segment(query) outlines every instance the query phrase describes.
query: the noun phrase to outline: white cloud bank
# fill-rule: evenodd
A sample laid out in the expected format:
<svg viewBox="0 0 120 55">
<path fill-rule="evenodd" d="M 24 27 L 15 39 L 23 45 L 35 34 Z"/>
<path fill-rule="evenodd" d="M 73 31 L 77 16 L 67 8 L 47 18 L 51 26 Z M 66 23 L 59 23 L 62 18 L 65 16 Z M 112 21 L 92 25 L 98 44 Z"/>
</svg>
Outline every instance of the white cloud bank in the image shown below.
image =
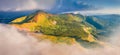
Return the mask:
<svg viewBox="0 0 120 55">
<path fill-rule="evenodd" d="M 0 0 L 0 10 L 7 11 L 18 11 L 27 10 L 40 9 L 45 9 L 46 10 L 52 8 L 53 5 L 54 7 L 55 1 L 56 0 Z"/>
<path fill-rule="evenodd" d="M 76 44 L 74 45 L 68 45 L 54 44 L 49 41 L 39 41 L 34 38 L 26 33 L 19 32 L 16 28 L 6 25 L 1 25 L 0 23 L 0 55 L 120 55 L 120 44 L 119 46 L 120 42 L 119 43 L 120 36 L 119 38 L 120 34 L 119 36 L 120 30 L 119 32 L 120 28 L 115 29 L 118 30 L 114 32 L 114 35 L 111 35 L 111 40 L 110 40 L 111 42 L 109 43 L 113 44 L 111 46 L 107 45 L 103 48 L 89 49 L 87 49 L 81 46 Z"/>
<path fill-rule="evenodd" d="M 66 12 L 63 13 L 72 13 L 77 14 L 90 15 L 98 15 L 111 14 L 120 14 L 120 8 L 115 8 L 117 9 L 113 8 L 115 9 L 104 9 L 92 10 L 79 11 Z"/>
</svg>

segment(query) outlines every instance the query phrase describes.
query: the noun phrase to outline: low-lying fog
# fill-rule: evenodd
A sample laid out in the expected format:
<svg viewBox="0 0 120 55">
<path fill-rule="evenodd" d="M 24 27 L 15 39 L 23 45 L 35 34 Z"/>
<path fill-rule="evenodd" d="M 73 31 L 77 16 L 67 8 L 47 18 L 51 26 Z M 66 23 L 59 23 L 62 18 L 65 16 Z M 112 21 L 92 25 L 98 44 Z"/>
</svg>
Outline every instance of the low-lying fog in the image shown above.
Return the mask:
<svg viewBox="0 0 120 55">
<path fill-rule="evenodd" d="M 72 45 L 60 44 L 54 44 L 49 41 L 39 41 L 33 37 L 26 33 L 23 33 L 19 31 L 15 28 L 8 25 L 5 25 L 1 24 L 0 27 L 0 55 L 120 55 L 120 40 L 119 42 L 120 38 L 120 28 L 117 28 L 115 29 L 113 34 L 111 34 L 109 39 L 111 40 L 108 42 L 108 46 L 107 44 L 104 48 L 88 49 L 87 49 L 77 44 Z"/>
</svg>

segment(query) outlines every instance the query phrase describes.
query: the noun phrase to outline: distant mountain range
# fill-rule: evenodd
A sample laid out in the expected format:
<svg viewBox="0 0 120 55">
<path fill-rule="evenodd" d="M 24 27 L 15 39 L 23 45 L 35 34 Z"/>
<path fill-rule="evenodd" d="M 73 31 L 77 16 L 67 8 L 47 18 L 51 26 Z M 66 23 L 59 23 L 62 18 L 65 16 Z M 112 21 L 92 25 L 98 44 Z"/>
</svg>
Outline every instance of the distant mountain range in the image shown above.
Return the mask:
<svg viewBox="0 0 120 55">
<path fill-rule="evenodd" d="M 24 16 L 35 12 L 34 10 L 31 10 L 27 11 L 0 11 L 0 23 L 7 23 L 18 17 Z"/>
</svg>

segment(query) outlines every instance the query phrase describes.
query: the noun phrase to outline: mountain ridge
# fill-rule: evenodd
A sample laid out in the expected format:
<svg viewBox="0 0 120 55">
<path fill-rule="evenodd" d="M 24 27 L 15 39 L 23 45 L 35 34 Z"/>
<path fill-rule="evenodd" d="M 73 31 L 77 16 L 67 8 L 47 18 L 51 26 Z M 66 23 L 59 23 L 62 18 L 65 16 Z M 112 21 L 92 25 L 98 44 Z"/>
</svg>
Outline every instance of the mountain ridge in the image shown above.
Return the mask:
<svg viewBox="0 0 120 55">
<path fill-rule="evenodd" d="M 72 31 L 76 32 L 80 32 L 82 34 L 83 31 L 83 35 L 82 39 L 85 40 L 92 42 L 95 41 L 95 40 L 92 34 L 90 34 L 88 30 L 93 30 L 90 28 L 92 27 L 88 25 L 88 28 L 87 25 L 84 24 L 85 20 L 84 22 L 84 18 L 78 17 L 76 14 L 76 16 L 72 14 L 67 14 L 55 15 L 51 14 L 41 11 L 37 11 L 36 13 L 26 16 L 19 18 L 17 18 L 11 22 L 9 23 L 14 26 L 15 26 L 20 29 L 22 28 L 22 29 L 26 31 L 37 32 L 41 32 L 47 35 L 63 36 L 70 36 L 68 37 L 72 36 L 71 37 L 78 35 L 78 33 L 70 35 L 71 32 L 72 34 Z M 71 28 L 76 28 L 76 30 L 79 26 L 81 30 L 81 31 L 73 30 L 75 29 L 71 30 Z M 63 30 L 66 34 L 61 33 L 60 35 L 59 31 L 60 31 L 59 29 Z M 51 31 L 49 32 L 47 31 L 46 29 L 48 29 Z M 89 34 L 89 37 L 84 35 L 86 33 L 88 36 Z M 70 29 L 71 31 L 69 34 Z M 55 31 L 58 30 L 58 32 Z M 87 40 L 90 39 L 92 40 Z M 45 29 L 43 28 L 47 28 Z M 78 37 L 80 38 L 81 38 L 81 37 Z M 82 24 L 79 24 L 80 23 Z M 73 25 L 75 26 L 72 26 Z M 52 29 L 53 28 L 55 29 Z M 52 32 L 54 33 L 51 33 Z"/>
<path fill-rule="evenodd" d="M 74 14 L 70 13 L 64 14 L 52 14 L 39 10 L 41 11 L 38 11 L 29 15 L 18 18 L 17 18 L 9 23 L 11 25 L 16 27 L 20 30 L 22 31 L 26 31 L 34 34 L 33 35 L 33 36 L 37 36 L 37 39 L 46 39 L 50 40 L 54 42 L 61 42 L 62 40 L 63 44 L 65 42 L 70 43 L 74 43 L 76 42 L 81 43 L 83 42 L 89 44 L 87 45 L 94 44 L 92 45 L 97 44 L 99 44 L 96 42 L 99 42 L 101 40 L 107 39 L 106 35 L 107 36 L 111 31 L 112 33 L 111 29 L 112 31 L 112 26 L 116 26 L 114 25 L 118 23 L 117 22 L 115 23 L 112 22 L 108 16 L 84 16 L 80 14 Z M 117 20 L 112 18 L 111 18 L 113 20 Z M 42 36 L 40 35 L 41 33 L 42 35 Z M 109 24 L 111 25 L 108 25 Z"/>
</svg>

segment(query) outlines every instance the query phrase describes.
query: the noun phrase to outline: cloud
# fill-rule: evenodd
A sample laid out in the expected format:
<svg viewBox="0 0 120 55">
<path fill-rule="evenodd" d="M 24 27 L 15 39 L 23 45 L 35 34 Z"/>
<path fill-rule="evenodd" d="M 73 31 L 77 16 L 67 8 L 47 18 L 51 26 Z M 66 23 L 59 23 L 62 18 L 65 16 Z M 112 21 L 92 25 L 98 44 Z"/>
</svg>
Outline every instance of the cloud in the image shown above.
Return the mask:
<svg viewBox="0 0 120 55">
<path fill-rule="evenodd" d="M 55 1 L 56 0 L 0 0 L 0 10 L 7 11 L 12 11 L 10 10 L 15 11 L 27 10 L 40 9 L 49 9 L 54 5 Z"/>
<path fill-rule="evenodd" d="M 21 34 L 21 32 L 19 32 L 16 28 L 6 25 L 4 25 L 0 24 L 0 55 L 26 55 L 30 54 L 28 55 L 34 54 L 34 51 L 32 50 L 36 50 L 35 49 L 33 45 L 36 41 L 35 39 L 30 36 L 28 36 L 28 35 L 24 33 L 25 34 Z"/>
<path fill-rule="evenodd" d="M 80 47 L 76 45 L 70 45 L 62 44 L 64 45 L 58 44 L 54 44 L 47 40 L 43 41 L 39 41 L 33 37 L 31 36 L 27 33 L 18 31 L 17 29 L 8 25 L 6 25 L 0 24 L 0 55 L 73 55 L 78 53 L 85 50 L 84 49 L 83 47 Z"/>
<path fill-rule="evenodd" d="M 103 9 L 91 10 L 80 11 L 76 11 L 66 12 L 63 13 L 72 13 L 77 14 L 90 15 L 98 15 L 111 14 L 120 14 L 120 9 L 118 8 L 119 9 L 115 8 L 117 9 Z"/>
<path fill-rule="evenodd" d="M 118 45 L 116 46 L 120 47 L 120 41 L 119 43 L 120 37 L 119 38 L 120 34 L 120 30 L 119 32 L 120 28 L 120 24 L 117 25 L 119 26 L 115 28 L 111 31 L 113 31 L 111 35 L 108 35 L 111 37 L 109 39 L 111 40 L 109 42 L 113 45 Z"/>
<path fill-rule="evenodd" d="M 56 2 L 56 0 L 36 0 L 37 6 L 39 9 L 48 9 L 48 10 L 52 8 L 52 6 L 53 8 Z"/>
<path fill-rule="evenodd" d="M 119 45 L 120 47 L 119 39 L 120 39 L 119 35 L 120 31 L 116 31 L 116 30 L 120 30 L 120 28 L 115 28 L 114 32 L 115 31 L 112 35 L 111 33 L 111 36 L 110 41 L 108 43 L 110 44 L 105 44 L 103 41 L 104 45 L 103 43 L 104 48 L 103 48 L 87 49 L 83 47 L 78 44 L 69 45 L 63 44 L 57 44 L 51 43 L 51 42 L 47 40 L 43 41 L 39 41 L 33 37 L 31 36 L 27 33 L 18 31 L 17 29 L 8 25 L 6 25 L 0 24 L 0 55 L 120 55 L 120 49 Z"/>
</svg>

